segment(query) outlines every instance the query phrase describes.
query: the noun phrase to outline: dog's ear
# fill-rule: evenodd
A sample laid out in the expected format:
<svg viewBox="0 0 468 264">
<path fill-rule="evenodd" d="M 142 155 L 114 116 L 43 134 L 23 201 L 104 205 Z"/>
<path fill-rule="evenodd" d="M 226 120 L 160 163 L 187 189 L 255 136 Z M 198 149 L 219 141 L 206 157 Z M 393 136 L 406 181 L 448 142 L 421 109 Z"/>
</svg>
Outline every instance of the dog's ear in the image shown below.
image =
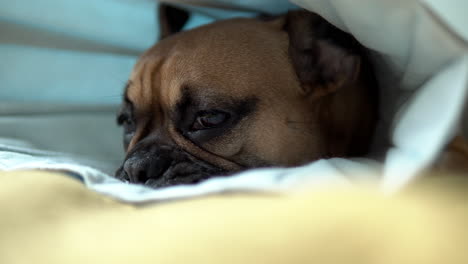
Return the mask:
<svg viewBox="0 0 468 264">
<path fill-rule="evenodd" d="M 288 33 L 289 39 L 289 55 L 298 77 L 304 92 L 316 98 L 335 92 L 346 83 L 354 81 L 356 79 L 360 69 L 360 44 L 350 35 L 340 30 L 319 16 L 310 12 L 304 11 L 292 11 L 287 14 L 282 23 L 283 29 Z"/>
<path fill-rule="evenodd" d="M 184 26 L 190 17 L 189 12 L 167 4 L 165 3 L 160 3 L 158 12 L 159 12 L 160 37 L 160 39 L 166 38 L 168 36 L 181 31 Z"/>
</svg>

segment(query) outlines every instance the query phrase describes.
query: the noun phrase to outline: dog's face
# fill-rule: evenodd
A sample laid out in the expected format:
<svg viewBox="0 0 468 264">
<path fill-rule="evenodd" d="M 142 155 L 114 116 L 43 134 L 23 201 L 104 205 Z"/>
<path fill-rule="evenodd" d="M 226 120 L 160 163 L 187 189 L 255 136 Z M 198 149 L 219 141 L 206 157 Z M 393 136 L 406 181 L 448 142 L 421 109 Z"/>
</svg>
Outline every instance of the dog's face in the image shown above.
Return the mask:
<svg viewBox="0 0 468 264">
<path fill-rule="evenodd" d="M 155 187 L 194 183 L 216 175 L 225 175 L 249 168 L 271 166 L 295 166 L 321 158 L 362 154 L 367 146 L 373 129 L 375 110 L 369 86 L 374 85 L 368 72 L 363 70 L 363 62 L 354 39 L 333 27 L 318 16 L 303 12 L 296 12 L 271 21 L 263 21 L 256 19 L 241 19 L 227 20 L 166 37 L 144 54 L 136 65 L 126 87 L 122 109 L 117 121 L 124 127 L 124 143 L 127 154 L 125 161 L 117 173 L 118 178 Z M 341 41 L 350 41 L 350 47 L 341 47 L 339 43 L 328 39 L 331 33 L 337 33 Z"/>
</svg>

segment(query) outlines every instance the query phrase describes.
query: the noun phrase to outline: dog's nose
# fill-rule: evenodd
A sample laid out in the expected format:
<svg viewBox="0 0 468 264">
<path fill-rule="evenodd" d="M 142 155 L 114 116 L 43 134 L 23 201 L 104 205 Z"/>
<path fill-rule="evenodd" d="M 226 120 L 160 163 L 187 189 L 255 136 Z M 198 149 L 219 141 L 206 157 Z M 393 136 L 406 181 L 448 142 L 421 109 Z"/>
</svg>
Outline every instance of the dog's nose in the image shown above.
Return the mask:
<svg viewBox="0 0 468 264">
<path fill-rule="evenodd" d="M 133 183 L 144 183 L 148 180 L 157 178 L 161 176 L 170 166 L 172 162 L 172 159 L 163 155 L 158 154 L 154 153 L 147 152 L 135 154 L 130 157 L 124 162 L 123 167 L 124 172 L 126 173 L 129 181 Z"/>
</svg>

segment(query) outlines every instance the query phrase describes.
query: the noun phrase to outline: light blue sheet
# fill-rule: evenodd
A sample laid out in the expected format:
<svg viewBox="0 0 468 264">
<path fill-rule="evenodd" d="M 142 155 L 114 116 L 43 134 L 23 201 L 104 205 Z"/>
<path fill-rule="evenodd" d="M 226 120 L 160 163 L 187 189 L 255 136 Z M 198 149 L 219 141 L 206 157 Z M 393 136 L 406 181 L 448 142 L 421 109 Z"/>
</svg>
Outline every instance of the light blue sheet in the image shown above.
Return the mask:
<svg viewBox="0 0 468 264">
<path fill-rule="evenodd" d="M 143 51 L 155 43 L 159 35 L 157 21 L 156 1 L 104 0 L 100 1 L 90 0 L 31 0 L 0 0 L 0 137 L 4 141 L 15 142 L 19 140 L 39 149 L 68 153 L 102 161 L 103 167 L 115 169 L 123 156 L 120 130 L 115 124 L 115 115 L 121 100 L 121 96 L 124 85 L 137 58 Z M 197 14 L 192 17 L 187 26 L 192 27 L 212 21 L 212 18 Z"/>
</svg>

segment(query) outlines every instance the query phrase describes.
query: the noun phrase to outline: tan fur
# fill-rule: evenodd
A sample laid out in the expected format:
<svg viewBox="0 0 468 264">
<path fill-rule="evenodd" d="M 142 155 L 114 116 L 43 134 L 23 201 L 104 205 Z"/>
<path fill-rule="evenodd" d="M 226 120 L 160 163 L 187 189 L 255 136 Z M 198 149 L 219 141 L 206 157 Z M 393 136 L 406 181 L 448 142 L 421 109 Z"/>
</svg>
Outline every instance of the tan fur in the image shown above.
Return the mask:
<svg viewBox="0 0 468 264">
<path fill-rule="evenodd" d="M 169 137 L 186 151 L 208 162 L 226 169 L 235 170 L 245 167 L 257 167 L 259 159 L 273 165 L 282 166 L 290 166 L 299 165 L 312 160 L 335 156 L 346 156 L 350 149 L 369 144 L 375 113 L 370 105 L 371 98 L 364 95 L 366 73 L 359 68 L 354 81 L 337 83 L 337 87 L 327 87 L 337 92 L 311 95 L 305 95 L 290 60 L 288 52 L 288 34 L 282 30 L 280 20 L 265 22 L 253 19 L 234 19 L 209 25 L 174 35 L 164 39 L 145 53 L 135 67 L 130 79 L 131 83 L 128 89 L 128 96 L 135 105 L 140 116 L 146 116 L 152 119 L 139 123 L 135 137 L 131 141 L 128 151 L 138 142 L 156 130 L 165 130 Z M 244 119 L 228 133 L 201 146 L 197 146 L 178 133 L 168 118 L 168 113 L 174 108 L 181 96 L 181 89 L 186 86 L 191 87 L 194 93 L 216 98 L 225 96 L 241 99 L 253 96 L 260 98 L 255 113 Z M 361 133 L 367 136 L 360 142 L 352 142 L 353 135 Z M 151 130 L 145 127 L 151 123 Z"/>
</svg>

